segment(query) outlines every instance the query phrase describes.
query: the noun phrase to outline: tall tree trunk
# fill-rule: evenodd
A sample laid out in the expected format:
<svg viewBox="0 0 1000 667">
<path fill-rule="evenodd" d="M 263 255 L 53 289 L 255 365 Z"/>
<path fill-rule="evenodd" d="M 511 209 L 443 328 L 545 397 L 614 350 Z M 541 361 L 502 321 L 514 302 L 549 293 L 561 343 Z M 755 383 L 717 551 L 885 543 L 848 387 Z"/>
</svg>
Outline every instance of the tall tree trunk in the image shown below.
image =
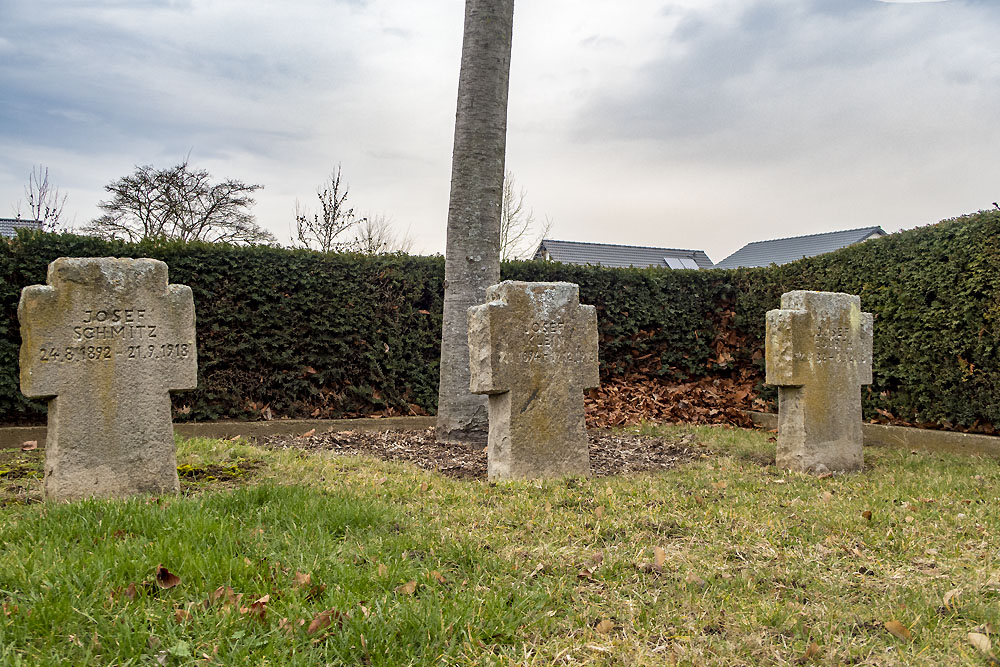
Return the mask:
<svg viewBox="0 0 1000 667">
<path fill-rule="evenodd" d="M 467 309 L 485 301 L 485 288 L 500 281 L 500 222 L 505 153 L 507 104 L 513 17 L 513 0 L 466 0 L 464 35 L 459 83 L 447 234 L 444 305 L 437 428 L 439 441 L 477 444 L 486 442 L 488 427 L 486 397 L 470 393 Z"/>
</svg>

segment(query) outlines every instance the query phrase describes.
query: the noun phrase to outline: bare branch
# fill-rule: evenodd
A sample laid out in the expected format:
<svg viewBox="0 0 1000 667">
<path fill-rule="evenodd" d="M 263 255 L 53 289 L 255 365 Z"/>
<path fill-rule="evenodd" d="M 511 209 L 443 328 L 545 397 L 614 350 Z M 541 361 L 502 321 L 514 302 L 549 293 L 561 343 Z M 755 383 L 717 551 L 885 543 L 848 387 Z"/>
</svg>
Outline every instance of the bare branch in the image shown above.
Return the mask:
<svg viewBox="0 0 1000 667">
<path fill-rule="evenodd" d="M 136 167 L 136 171 L 105 186 L 111 198 L 98 204 L 105 213 L 88 224 L 83 231 L 107 238 L 117 238 L 135 242 L 147 238 L 169 238 L 238 244 L 275 243 L 276 239 L 271 233 L 257 225 L 249 210 L 255 202 L 251 194 L 264 187 L 231 179 L 212 185 L 210 175 L 205 169 L 193 170 L 186 159 L 179 164 L 166 169 L 158 170 L 149 165 Z"/>
<path fill-rule="evenodd" d="M 58 188 L 53 189 L 49 183 L 49 168 L 39 165 L 34 167 L 29 175 L 29 183 L 24 189 L 28 207 L 28 214 L 32 220 L 41 221 L 44 231 L 55 231 L 59 226 L 59 221 L 65 205 L 67 195 L 63 194 L 61 198 Z M 19 220 L 22 216 L 20 200 L 16 208 L 16 216 Z"/>
<path fill-rule="evenodd" d="M 547 216 L 539 234 L 534 234 L 535 220 L 532 209 L 526 206 L 526 192 L 524 188 L 515 189 L 515 180 L 512 173 L 508 171 L 504 178 L 501 214 L 500 242 L 501 260 L 526 259 L 541 240 L 547 236 L 553 223 Z"/>
<path fill-rule="evenodd" d="M 297 239 L 305 247 L 314 248 L 323 252 L 349 249 L 351 242 L 337 242 L 338 237 L 354 226 L 366 220 L 355 218 L 354 209 L 346 205 L 349 189 L 346 183 L 341 184 L 341 167 L 339 163 L 327 181 L 318 188 L 317 193 L 321 210 L 319 214 L 310 214 L 296 201 L 296 221 Z"/>
<path fill-rule="evenodd" d="M 409 252 L 412 248 L 414 242 L 407 232 L 400 237 L 392 227 L 391 220 L 383 214 L 370 214 L 361 220 L 357 227 L 352 249 L 363 254 L 389 254 L 397 252 Z"/>
</svg>

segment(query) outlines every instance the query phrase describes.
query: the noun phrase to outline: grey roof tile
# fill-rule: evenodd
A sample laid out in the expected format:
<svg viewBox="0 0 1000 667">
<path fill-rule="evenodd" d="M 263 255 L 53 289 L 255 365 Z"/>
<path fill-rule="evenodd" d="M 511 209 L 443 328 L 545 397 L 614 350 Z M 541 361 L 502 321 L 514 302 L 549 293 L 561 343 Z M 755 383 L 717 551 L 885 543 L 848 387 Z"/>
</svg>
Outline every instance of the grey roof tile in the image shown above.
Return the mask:
<svg viewBox="0 0 1000 667">
<path fill-rule="evenodd" d="M 788 263 L 806 257 L 810 257 L 834 251 L 873 237 L 883 236 L 887 233 L 879 226 L 854 229 L 753 242 L 746 245 L 718 263 L 714 268 L 757 267 Z"/>
<path fill-rule="evenodd" d="M 35 220 L 4 218 L 0 218 L 0 237 L 7 237 L 11 238 L 15 236 L 15 229 L 20 228 L 42 229 L 42 222 Z"/>
<path fill-rule="evenodd" d="M 652 266 L 669 268 L 667 258 L 692 260 L 698 269 L 708 269 L 713 267 L 713 263 L 703 250 L 694 250 L 566 241 L 543 239 L 533 257 L 536 259 L 543 258 L 546 250 L 553 261 L 582 265 L 595 265 L 620 268 L 631 267 L 643 268 Z"/>
</svg>

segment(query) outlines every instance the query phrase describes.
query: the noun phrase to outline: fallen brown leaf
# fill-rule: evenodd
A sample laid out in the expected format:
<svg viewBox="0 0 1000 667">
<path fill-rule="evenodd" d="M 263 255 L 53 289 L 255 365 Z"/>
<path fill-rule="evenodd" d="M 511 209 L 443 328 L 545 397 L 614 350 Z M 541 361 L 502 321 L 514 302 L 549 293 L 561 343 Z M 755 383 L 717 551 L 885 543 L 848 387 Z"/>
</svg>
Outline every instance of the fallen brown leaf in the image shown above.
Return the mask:
<svg viewBox="0 0 1000 667">
<path fill-rule="evenodd" d="M 169 589 L 175 587 L 181 583 L 180 577 L 172 573 L 165 567 L 158 565 L 156 570 L 155 577 L 157 585 L 162 589 Z"/>
<path fill-rule="evenodd" d="M 594 515 L 597 520 L 598 518 L 598 520 L 602 518 L 604 514 L 604 510 L 603 506 L 597 506 L 594 511 Z"/>
<path fill-rule="evenodd" d="M 395 591 L 404 594 L 409 595 L 413 595 L 417 588 L 417 583 L 415 580 L 411 580 L 401 585 L 396 587 Z"/>
<path fill-rule="evenodd" d="M 796 663 L 803 664 L 818 656 L 820 652 L 820 647 L 817 642 L 812 642 L 807 648 L 803 655 L 796 659 Z"/>
<path fill-rule="evenodd" d="M 870 522 L 872 518 L 872 513 L 870 510 L 866 510 L 861 513 L 862 517 Z"/>
<path fill-rule="evenodd" d="M 943 603 L 946 608 L 953 609 L 959 602 L 962 591 L 959 587 L 946 592 L 943 597 Z"/>
<path fill-rule="evenodd" d="M 219 587 L 210 593 L 206 606 L 209 606 L 221 599 L 225 603 L 232 603 L 235 598 L 235 591 L 230 587 L 219 586 Z"/>
<path fill-rule="evenodd" d="M 262 621 L 265 618 L 266 612 L 266 606 L 270 599 L 270 595 L 268 594 L 252 602 L 249 606 L 240 608 L 239 612 Z"/>
<path fill-rule="evenodd" d="M 301 438 L 308 438 L 316 434 L 316 430 L 317 429 L 313 428 L 299 436 Z"/>
<path fill-rule="evenodd" d="M 176 623 L 181 623 L 189 619 L 191 615 L 188 611 L 182 608 L 177 608 L 174 615 Z"/>
<path fill-rule="evenodd" d="M 884 625 L 885 629 L 891 634 L 899 639 L 906 641 L 912 641 L 912 634 L 909 629 L 897 620 L 885 621 Z"/>
<path fill-rule="evenodd" d="M 666 553 L 664 549 L 658 546 L 653 546 L 654 558 L 654 562 L 657 567 L 662 568 L 666 560 Z"/>
<path fill-rule="evenodd" d="M 335 609 L 328 609 L 318 614 L 311 622 L 307 629 L 307 634 L 311 635 L 330 626 L 333 622 L 337 623 L 338 627 L 341 627 L 346 615 Z"/>
<path fill-rule="evenodd" d="M 445 577 L 438 571 L 435 570 L 428 573 L 428 578 L 436 580 L 439 584 L 445 584 L 447 581 Z"/>
<path fill-rule="evenodd" d="M 595 628 L 598 633 L 603 634 L 608 634 L 613 630 L 615 626 L 614 622 L 608 619 L 603 619 L 597 624 Z"/>
<path fill-rule="evenodd" d="M 311 573 L 303 573 L 296 571 L 294 575 L 294 586 L 297 588 L 308 588 L 311 584 Z"/>
<path fill-rule="evenodd" d="M 992 645 L 990 638 L 984 634 L 976 632 L 968 632 L 968 639 L 970 644 L 982 653 L 987 654 L 991 653 Z"/>
<path fill-rule="evenodd" d="M 377 572 L 380 577 L 385 577 L 388 573 L 388 569 L 387 565 L 383 564 L 379 564 L 377 568 Z"/>
</svg>

